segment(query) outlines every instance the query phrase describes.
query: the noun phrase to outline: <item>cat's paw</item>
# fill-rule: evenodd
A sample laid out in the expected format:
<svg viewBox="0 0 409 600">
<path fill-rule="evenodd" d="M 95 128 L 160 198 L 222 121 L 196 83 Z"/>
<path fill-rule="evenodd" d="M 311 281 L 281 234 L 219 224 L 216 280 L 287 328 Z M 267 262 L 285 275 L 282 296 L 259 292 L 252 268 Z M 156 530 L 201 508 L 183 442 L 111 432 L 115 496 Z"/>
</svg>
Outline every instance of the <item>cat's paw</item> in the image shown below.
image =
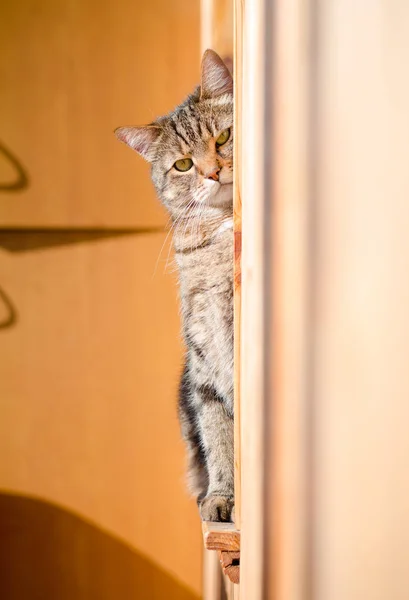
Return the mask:
<svg viewBox="0 0 409 600">
<path fill-rule="evenodd" d="M 200 512 L 202 520 L 207 521 L 215 521 L 228 522 L 232 520 L 232 514 L 234 507 L 234 498 L 230 496 L 210 495 L 205 497 L 200 504 Z"/>
</svg>

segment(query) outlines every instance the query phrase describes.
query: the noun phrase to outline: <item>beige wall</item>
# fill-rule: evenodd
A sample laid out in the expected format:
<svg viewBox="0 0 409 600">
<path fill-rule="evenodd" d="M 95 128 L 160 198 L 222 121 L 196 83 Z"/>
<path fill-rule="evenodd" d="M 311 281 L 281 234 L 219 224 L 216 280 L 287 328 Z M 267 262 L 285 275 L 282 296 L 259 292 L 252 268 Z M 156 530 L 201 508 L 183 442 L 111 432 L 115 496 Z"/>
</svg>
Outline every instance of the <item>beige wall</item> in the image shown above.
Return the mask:
<svg viewBox="0 0 409 600">
<path fill-rule="evenodd" d="M 147 165 L 113 138 L 112 128 L 128 122 L 144 122 L 172 107 L 194 86 L 199 74 L 199 16 L 197 3 L 137 2 L 42 2 L 26 2 L 0 8 L 2 69 L 8 86 L 0 85 L 0 138 L 7 151 L 0 156 L 0 369 L 0 531 L 7 539 L 5 559 L 14 565 L 3 580 L 3 594 L 21 600 L 39 589 L 46 600 L 140 598 L 188 600 L 201 595 L 201 552 L 200 525 L 195 504 L 187 495 L 184 480 L 184 452 L 176 416 L 177 385 L 182 362 L 175 277 L 164 274 L 168 246 L 154 270 L 165 236 L 161 231 L 166 220 L 153 195 Z M 25 169 L 28 180 L 21 174 L 19 190 L 6 189 L 17 172 L 11 153 Z M 147 234 L 122 228 L 155 228 Z"/>
<path fill-rule="evenodd" d="M 316 599 L 321 600 L 406 599 L 409 587 L 409 440 L 408 433 L 409 411 L 409 312 L 409 247 L 408 243 L 409 197 L 408 155 L 409 151 L 409 78 L 406 66 L 409 58 L 409 6 L 404 0 L 382 1 L 364 6 L 350 1 L 339 3 L 332 0 L 323 6 L 318 33 L 320 49 L 318 90 L 321 100 L 318 126 L 318 169 L 316 197 L 317 220 L 315 227 L 317 296 L 315 301 L 314 380 L 314 434 L 315 488 L 313 573 Z"/>
</svg>

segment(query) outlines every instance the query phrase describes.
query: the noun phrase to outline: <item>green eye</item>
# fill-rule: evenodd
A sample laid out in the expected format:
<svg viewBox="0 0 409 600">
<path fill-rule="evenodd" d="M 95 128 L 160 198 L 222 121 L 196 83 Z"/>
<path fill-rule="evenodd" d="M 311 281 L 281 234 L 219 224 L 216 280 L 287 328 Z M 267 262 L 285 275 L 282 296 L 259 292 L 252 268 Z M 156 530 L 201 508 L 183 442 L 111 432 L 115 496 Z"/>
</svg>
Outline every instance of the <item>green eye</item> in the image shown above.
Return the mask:
<svg viewBox="0 0 409 600">
<path fill-rule="evenodd" d="M 186 159 L 181 159 L 176 161 L 174 164 L 174 168 L 179 171 L 184 172 L 190 170 L 193 165 L 193 161 L 189 158 L 184 158 Z"/>
<path fill-rule="evenodd" d="M 216 146 L 220 147 L 221 146 L 223 145 L 229 140 L 230 136 L 230 129 L 226 129 L 220 134 L 216 141 Z"/>
</svg>

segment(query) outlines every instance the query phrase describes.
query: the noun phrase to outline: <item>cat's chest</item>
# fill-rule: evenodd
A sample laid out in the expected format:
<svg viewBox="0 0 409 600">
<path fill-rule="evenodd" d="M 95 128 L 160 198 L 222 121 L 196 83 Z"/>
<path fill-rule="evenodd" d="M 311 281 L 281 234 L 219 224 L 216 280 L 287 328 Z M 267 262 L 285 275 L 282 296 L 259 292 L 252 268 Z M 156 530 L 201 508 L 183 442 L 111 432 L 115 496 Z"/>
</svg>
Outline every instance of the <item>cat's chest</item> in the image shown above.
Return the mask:
<svg viewBox="0 0 409 600">
<path fill-rule="evenodd" d="M 184 255 L 181 267 L 181 276 L 180 280 L 182 296 L 200 293 L 209 295 L 209 297 L 216 295 L 225 296 L 227 302 L 233 287 L 233 237 L 231 231 L 225 231 L 208 245 L 197 249 L 188 255 Z"/>
</svg>

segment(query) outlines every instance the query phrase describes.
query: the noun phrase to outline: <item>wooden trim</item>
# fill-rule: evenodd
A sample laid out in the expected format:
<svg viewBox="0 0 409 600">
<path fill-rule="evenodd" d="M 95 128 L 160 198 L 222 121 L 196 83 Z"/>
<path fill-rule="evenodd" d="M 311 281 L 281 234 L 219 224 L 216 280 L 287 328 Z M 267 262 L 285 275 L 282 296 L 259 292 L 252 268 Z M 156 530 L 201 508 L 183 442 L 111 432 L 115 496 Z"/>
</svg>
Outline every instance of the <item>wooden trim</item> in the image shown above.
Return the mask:
<svg viewBox="0 0 409 600">
<path fill-rule="evenodd" d="M 217 52 L 223 59 L 232 57 L 233 45 L 233 28 L 232 24 L 233 12 L 233 0 L 201 0 L 201 43 L 202 51 L 211 48 Z"/>
<path fill-rule="evenodd" d="M 263 545 L 264 435 L 265 396 L 264 391 L 265 356 L 265 304 L 264 299 L 266 262 L 264 225 L 266 221 L 265 190 L 265 166 L 267 149 L 265 145 L 265 57 L 266 39 L 264 2 L 257 0 L 247 0 L 241 4 L 242 13 L 242 70 L 241 85 L 242 89 L 241 136 L 246 142 L 241 149 L 240 161 L 242 213 L 242 292 L 241 315 L 241 486 L 241 529 L 242 535 L 240 589 L 242 599 L 263 600 Z"/>
<path fill-rule="evenodd" d="M 231 551 L 235 552 L 240 550 L 240 532 L 235 527 L 233 523 L 211 522 L 205 520 L 202 524 L 203 535 L 205 548 L 209 550 Z"/>
<path fill-rule="evenodd" d="M 203 558 L 203 600 L 222 600 L 224 588 L 224 578 L 220 566 L 218 556 L 216 552 L 209 552 L 205 551 Z"/>
<path fill-rule="evenodd" d="M 240 532 L 235 527 L 233 523 L 215 523 L 208 521 L 203 521 L 202 525 L 204 546 L 206 550 L 211 550 L 216 551 L 224 574 L 231 583 L 238 584 L 240 580 Z M 214 581 L 216 576 L 212 569 L 208 574 L 209 580 L 207 586 L 215 587 Z"/>
<path fill-rule="evenodd" d="M 239 583 L 240 575 L 240 552 L 218 551 L 218 555 L 223 572 L 229 579 L 232 583 L 237 584 Z"/>
<path fill-rule="evenodd" d="M 305 599 L 306 579 L 306 508 L 307 438 L 306 423 L 308 358 L 306 341 L 308 298 L 308 232 L 309 172 L 306 149 L 309 125 L 309 82 L 313 80 L 309 71 L 308 30 L 309 6 L 300 0 L 284 0 L 280 3 L 255 0 L 246 0 L 243 30 L 243 54 L 241 135 L 246 141 L 241 157 L 242 234 L 241 423 L 242 492 L 241 523 L 242 536 L 240 577 L 242 598 L 288 600 Z"/>
<path fill-rule="evenodd" d="M 267 73 L 266 106 L 271 107 L 266 135 L 271 140 L 270 163 L 270 175 L 267 182 L 273 201 L 267 224 L 270 235 L 268 255 L 271 276 L 265 295 L 270 298 L 267 325 L 270 334 L 267 341 L 266 402 L 266 428 L 269 433 L 265 441 L 265 464 L 267 473 L 272 473 L 274 477 L 266 477 L 264 504 L 264 520 L 266 532 L 265 563 L 265 595 L 280 600 L 304 600 L 308 593 L 307 557 L 308 511 L 307 484 L 309 451 L 308 442 L 309 362 L 308 339 L 310 254 L 309 231 L 311 180 L 314 162 L 314 145 L 309 143 L 311 120 L 310 102 L 314 80 L 309 34 L 312 6 L 303 0 L 284 0 L 266 20 L 267 29 L 274 26 L 273 43 L 271 50 L 272 62 Z"/>
<path fill-rule="evenodd" d="M 240 531 L 237 531 L 233 523 L 210 522 L 204 521 L 202 525 L 204 544 L 206 550 L 216 551 L 224 574 L 228 581 L 234 584 L 238 584 L 240 579 Z M 216 576 L 212 573 L 210 582 Z M 227 591 L 230 587 L 229 583 L 227 583 Z"/>
<path fill-rule="evenodd" d="M 241 343 L 241 261 L 242 227 L 241 184 L 241 123 L 242 117 L 241 113 L 242 97 L 242 33 L 243 5 L 241 0 L 236 0 L 234 7 L 234 73 L 235 91 L 234 120 L 234 234 L 234 411 L 235 417 L 234 432 L 235 490 L 235 525 L 239 530 L 241 526 L 241 421 L 240 415 L 241 371 L 240 347 Z"/>
</svg>

